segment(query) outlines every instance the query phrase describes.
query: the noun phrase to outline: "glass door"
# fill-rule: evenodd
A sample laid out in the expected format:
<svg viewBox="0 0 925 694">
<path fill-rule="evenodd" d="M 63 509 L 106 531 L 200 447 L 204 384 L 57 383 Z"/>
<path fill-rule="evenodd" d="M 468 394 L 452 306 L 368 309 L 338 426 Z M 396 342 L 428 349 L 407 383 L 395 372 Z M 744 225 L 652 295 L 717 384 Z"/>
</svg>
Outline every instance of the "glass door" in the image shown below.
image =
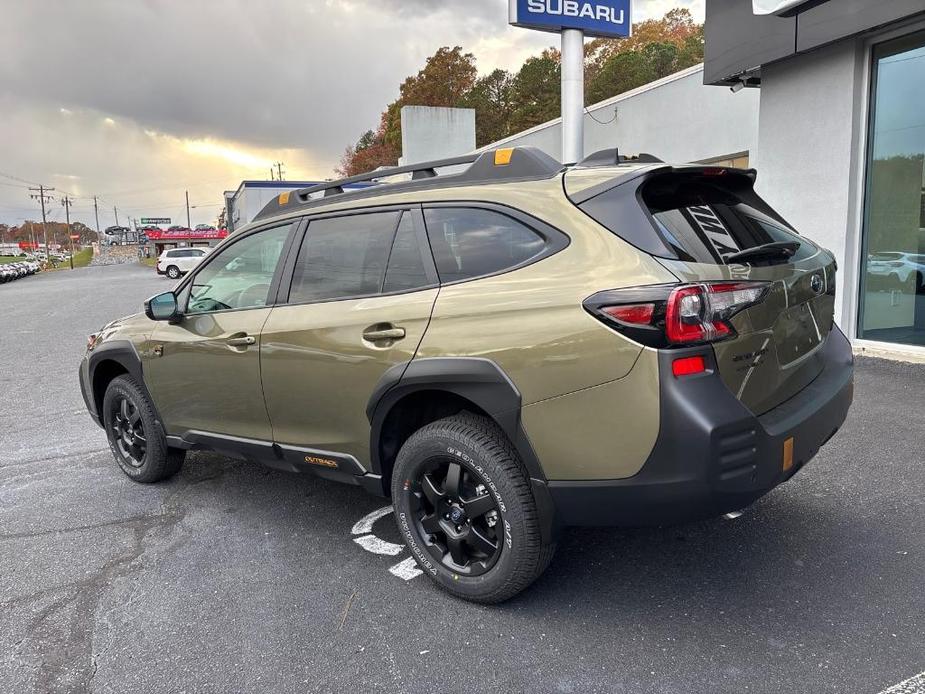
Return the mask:
<svg viewBox="0 0 925 694">
<path fill-rule="evenodd" d="M 862 263 L 858 338 L 925 347 L 925 88 L 925 33 L 920 33 L 875 47 L 874 54 Z"/>
</svg>

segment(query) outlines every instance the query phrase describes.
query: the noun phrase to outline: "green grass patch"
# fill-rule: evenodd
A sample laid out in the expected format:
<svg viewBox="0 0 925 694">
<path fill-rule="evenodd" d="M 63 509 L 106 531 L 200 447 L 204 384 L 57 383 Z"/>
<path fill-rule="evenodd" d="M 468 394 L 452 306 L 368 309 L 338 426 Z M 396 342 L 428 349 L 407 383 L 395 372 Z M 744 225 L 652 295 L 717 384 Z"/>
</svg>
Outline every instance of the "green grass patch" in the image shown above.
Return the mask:
<svg viewBox="0 0 925 694">
<path fill-rule="evenodd" d="M 0 264 L 6 264 L 23 261 L 26 259 L 18 256 L 0 256 Z"/>
<path fill-rule="evenodd" d="M 141 264 L 150 267 L 154 267 L 157 262 L 157 257 L 153 257 L 149 258 L 143 258 L 138 262 Z"/>
<path fill-rule="evenodd" d="M 73 260 L 74 268 L 85 267 L 92 261 L 93 255 L 92 248 L 87 248 L 77 251 L 74 255 Z M 69 260 L 65 260 L 63 261 L 57 261 L 57 267 L 53 268 L 49 265 L 46 270 L 69 270 L 71 266 Z"/>
</svg>

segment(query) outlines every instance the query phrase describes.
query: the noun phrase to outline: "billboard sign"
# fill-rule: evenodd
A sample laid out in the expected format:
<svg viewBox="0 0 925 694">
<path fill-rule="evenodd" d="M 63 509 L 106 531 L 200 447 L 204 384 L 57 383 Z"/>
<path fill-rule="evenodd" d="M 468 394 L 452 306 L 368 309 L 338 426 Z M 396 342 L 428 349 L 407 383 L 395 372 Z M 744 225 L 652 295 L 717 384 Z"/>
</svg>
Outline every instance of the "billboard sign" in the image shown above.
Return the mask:
<svg viewBox="0 0 925 694">
<path fill-rule="evenodd" d="M 629 37 L 632 31 L 631 12 L 631 0 L 509 0 L 509 23 L 515 26 L 551 32 L 559 32 L 563 29 L 578 29 L 583 31 L 586 36 L 599 37 L 622 38 Z"/>
<path fill-rule="evenodd" d="M 171 218 L 158 217 L 156 218 L 147 218 L 143 217 L 139 222 L 143 225 L 171 224 Z"/>
<path fill-rule="evenodd" d="M 151 241 L 199 240 L 206 239 L 220 239 L 225 238 L 228 234 L 227 230 L 222 229 L 202 230 L 176 229 L 178 230 L 157 230 L 153 229 L 146 232 L 147 238 Z"/>
</svg>

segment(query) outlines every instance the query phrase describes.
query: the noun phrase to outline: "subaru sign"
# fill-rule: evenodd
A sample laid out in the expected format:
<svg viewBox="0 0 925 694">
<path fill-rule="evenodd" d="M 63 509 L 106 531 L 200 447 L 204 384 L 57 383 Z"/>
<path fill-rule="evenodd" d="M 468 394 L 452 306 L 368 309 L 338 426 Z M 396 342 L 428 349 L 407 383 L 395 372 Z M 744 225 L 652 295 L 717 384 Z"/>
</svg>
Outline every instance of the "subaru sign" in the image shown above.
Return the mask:
<svg viewBox="0 0 925 694">
<path fill-rule="evenodd" d="M 583 31 L 586 36 L 619 38 L 630 36 L 632 27 L 631 16 L 631 0 L 509 0 L 509 23 L 516 26 L 559 33 L 562 29 L 577 29 Z"/>
</svg>

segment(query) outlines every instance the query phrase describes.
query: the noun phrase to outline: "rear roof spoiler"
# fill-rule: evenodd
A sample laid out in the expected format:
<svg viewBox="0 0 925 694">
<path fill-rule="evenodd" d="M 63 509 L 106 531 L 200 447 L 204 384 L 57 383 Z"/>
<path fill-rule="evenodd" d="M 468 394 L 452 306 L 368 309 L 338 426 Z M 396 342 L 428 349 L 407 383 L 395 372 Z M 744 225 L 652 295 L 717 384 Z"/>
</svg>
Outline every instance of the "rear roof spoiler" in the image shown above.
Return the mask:
<svg viewBox="0 0 925 694">
<path fill-rule="evenodd" d="M 643 177 L 666 174 L 689 174 L 701 172 L 707 175 L 711 172 L 718 172 L 714 175 L 745 175 L 754 183 L 757 177 L 757 171 L 753 169 L 742 169 L 731 167 L 694 164 L 686 164 L 675 166 L 670 165 L 654 166 L 629 170 L 624 173 L 617 173 L 613 178 L 569 196 L 570 200 L 577 205 L 587 201 L 615 187 L 637 179 Z"/>
</svg>

